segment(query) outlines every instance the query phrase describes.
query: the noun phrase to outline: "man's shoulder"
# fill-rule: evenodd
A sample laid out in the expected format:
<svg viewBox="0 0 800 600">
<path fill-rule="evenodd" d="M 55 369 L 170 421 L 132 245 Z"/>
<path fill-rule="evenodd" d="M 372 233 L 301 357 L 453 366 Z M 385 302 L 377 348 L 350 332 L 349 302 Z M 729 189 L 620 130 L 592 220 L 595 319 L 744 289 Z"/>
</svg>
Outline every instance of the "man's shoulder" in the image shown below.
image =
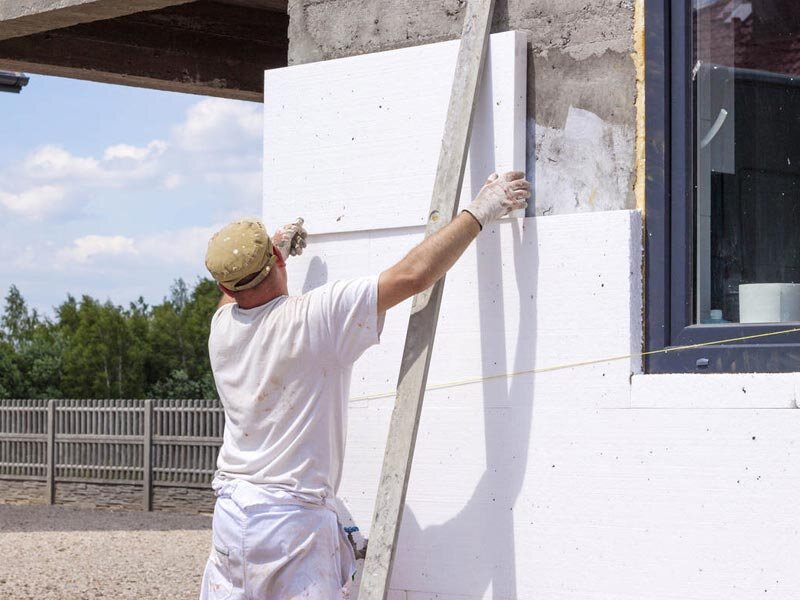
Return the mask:
<svg viewBox="0 0 800 600">
<path fill-rule="evenodd" d="M 303 294 L 303 296 L 318 295 L 334 295 L 343 293 L 348 290 L 366 288 L 372 285 L 377 285 L 378 276 L 362 276 L 364 277 L 347 278 L 339 279 L 327 282 Z"/>
<path fill-rule="evenodd" d="M 354 298 L 362 294 L 370 286 L 370 280 L 377 278 L 363 277 L 359 278 L 339 279 L 327 282 L 296 297 L 298 301 L 307 303 L 311 312 L 328 316 L 335 311 L 335 307 L 347 304 Z"/>
<path fill-rule="evenodd" d="M 227 303 L 218 307 L 211 319 L 211 325 L 212 329 L 219 321 L 230 318 L 231 313 L 233 309 L 236 305 L 236 303 Z"/>
<path fill-rule="evenodd" d="M 212 316 L 209 330 L 208 343 L 210 350 L 215 347 L 220 343 L 220 336 L 225 336 L 225 333 L 228 329 L 228 325 L 231 320 L 231 312 L 235 304 L 226 304 L 219 307 Z"/>
</svg>

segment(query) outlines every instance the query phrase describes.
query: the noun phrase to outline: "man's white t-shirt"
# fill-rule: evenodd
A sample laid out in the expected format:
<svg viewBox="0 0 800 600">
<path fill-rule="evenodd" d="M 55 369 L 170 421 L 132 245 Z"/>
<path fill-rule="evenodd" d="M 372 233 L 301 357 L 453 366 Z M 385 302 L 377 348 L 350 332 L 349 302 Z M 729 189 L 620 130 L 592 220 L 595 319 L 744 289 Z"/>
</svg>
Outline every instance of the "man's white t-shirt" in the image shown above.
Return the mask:
<svg viewBox="0 0 800 600">
<path fill-rule="evenodd" d="M 298 297 L 281 296 L 257 308 L 243 309 L 234 304 L 223 305 L 213 317 L 209 341 L 210 358 L 216 384 L 225 412 L 225 431 L 217 465 L 217 480 L 240 479 L 278 493 L 286 492 L 302 501 L 319 504 L 335 495 L 340 482 L 347 427 L 347 406 L 353 362 L 370 346 L 378 343 L 382 322 L 377 312 L 377 276 L 331 283 Z"/>
</svg>

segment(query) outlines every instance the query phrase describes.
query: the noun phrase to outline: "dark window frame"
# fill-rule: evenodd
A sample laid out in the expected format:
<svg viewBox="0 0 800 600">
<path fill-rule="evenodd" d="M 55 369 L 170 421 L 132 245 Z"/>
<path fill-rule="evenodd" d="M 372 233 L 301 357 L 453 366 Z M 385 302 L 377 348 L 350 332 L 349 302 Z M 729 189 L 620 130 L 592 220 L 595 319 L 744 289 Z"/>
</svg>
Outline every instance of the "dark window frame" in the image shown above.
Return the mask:
<svg viewBox="0 0 800 600">
<path fill-rule="evenodd" d="M 753 324 L 693 325 L 694 277 L 694 162 L 691 66 L 692 54 L 692 0 L 645 0 L 646 64 L 645 99 L 646 121 L 645 302 L 645 350 L 652 351 L 798 328 L 798 324 Z M 782 335 L 650 355 L 646 357 L 646 371 L 650 373 L 689 373 L 800 372 L 800 331 Z"/>
</svg>

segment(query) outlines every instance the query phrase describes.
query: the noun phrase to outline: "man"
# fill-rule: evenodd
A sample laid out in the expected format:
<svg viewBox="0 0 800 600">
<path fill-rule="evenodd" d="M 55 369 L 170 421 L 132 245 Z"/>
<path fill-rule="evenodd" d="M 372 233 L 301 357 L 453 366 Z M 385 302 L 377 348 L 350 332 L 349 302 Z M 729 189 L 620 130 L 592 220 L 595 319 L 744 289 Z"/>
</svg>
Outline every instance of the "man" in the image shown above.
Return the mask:
<svg viewBox="0 0 800 600">
<path fill-rule="evenodd" d="M 209 342 L 210 359 L 216 385 L 225 411 L 225 432 L 213 486 L 218 496 L 213 519 L 213 546 L 203 578 L 201 599 L 274 600 L 331 600 L 344 597 L 355 566 L 353 552 L 330 505 L 339 485 L 345 446 L 347 406 L 352 365 L 370 345 L 378 344 L 385 311 L 437 282 L 452 266 L 484 226 L 511 211 L 526 207 L 531 187 L 520 172 L 492 175 L 469 207 L 444 228 L 412 250 L 404 259 L 378 276 L 334 282 L 297 297 L 288 296 L 285 257 L 302 251 L 306 240 L 301 220 L 280 230 L 271 240 L 260 221 L 242 220 L 224 227 L 210 239 L 205 264 L 229 301 L 222 304 L 213 317 Z"/>
</svg>

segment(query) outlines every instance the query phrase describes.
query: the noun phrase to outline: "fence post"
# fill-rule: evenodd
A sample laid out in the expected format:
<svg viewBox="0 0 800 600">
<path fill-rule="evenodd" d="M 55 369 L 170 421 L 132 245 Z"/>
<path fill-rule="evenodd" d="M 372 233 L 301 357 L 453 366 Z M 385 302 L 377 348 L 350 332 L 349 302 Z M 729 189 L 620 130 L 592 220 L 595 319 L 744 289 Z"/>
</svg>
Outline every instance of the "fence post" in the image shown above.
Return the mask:
<svg viewBox="0 0 800 600">
<path fill-rule="evenodd" d="M 152 429 L 153 421 L 153 399 L 146 399 L 144 405 L 144 428 L 143 451 L 143 479 L 144 511 L 152 511 L 152 443 L 153 433 Z"/>
<path fill-rule="evenodd" d="M 55 481 L 56 459 L 56 447 L 55 443 L 56 431 L 56 400 L 49 399 L 47 409 L 47 460 L 46 479 L 47 497 L 49 505 L 55 504 Z"/>
</svg>

